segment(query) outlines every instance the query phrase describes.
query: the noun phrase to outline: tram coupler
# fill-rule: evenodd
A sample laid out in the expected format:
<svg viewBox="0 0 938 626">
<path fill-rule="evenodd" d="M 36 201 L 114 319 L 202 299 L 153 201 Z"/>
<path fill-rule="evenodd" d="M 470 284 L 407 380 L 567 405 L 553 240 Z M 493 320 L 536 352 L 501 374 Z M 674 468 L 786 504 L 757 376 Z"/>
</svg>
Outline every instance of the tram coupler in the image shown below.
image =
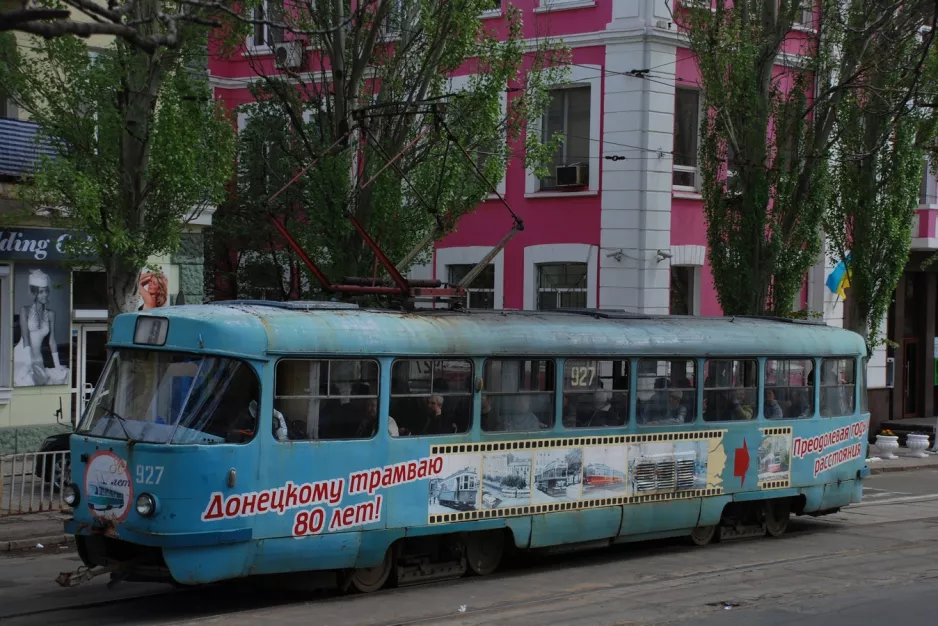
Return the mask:
<svg viewBox="0 0 938 626">
<path fill-rule="evenodd" d="M 115 564 L 104 567 L 97 567 L 81 566 L 74 572 L 66 572 L 60 573 L 55 582 L 63 587 L 75 587 L 81 584 L 89 581 L 98 576 L 111 573 L 120 570 L 123 564 Z"/>
</svg>

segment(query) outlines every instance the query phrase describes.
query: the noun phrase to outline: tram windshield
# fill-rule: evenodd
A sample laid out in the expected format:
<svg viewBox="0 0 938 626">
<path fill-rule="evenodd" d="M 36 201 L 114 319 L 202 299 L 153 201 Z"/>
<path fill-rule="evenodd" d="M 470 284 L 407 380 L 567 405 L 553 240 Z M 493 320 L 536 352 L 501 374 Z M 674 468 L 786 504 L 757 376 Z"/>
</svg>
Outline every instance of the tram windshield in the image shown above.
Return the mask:
<svg viewBox="0 0 938 626">
<path fill-rule="evenodd" d="M 248 364 L 234 359 L 170 352 L 125 349 L 112 352 L 77 432 L 93 436 L 153 443 L 194 444 L 245 443 L 254 437 L 260 386 L 256 374 Z"/>
</svg>

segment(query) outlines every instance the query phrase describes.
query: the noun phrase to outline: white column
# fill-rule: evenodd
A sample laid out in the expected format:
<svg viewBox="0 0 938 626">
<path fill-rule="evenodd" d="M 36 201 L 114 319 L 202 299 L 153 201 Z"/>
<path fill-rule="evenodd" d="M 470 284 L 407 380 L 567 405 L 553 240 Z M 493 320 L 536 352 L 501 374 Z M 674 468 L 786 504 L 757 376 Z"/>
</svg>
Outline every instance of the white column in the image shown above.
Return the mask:
<svg viewBox="0 0 938 626">
<path fill-rule="evenodd" d="M 671 230 L 671 189 L 673 134 L 674 84 L 676 41 L 668 30 L 655 29 L 657 14 L 666 10 L 663 0 L 624 1 L 614 0 L 613 20 L 608 29 L 623 31 L 622 43 L 610 42 L 606 47 L 606 69 L 604 103 L 603 156 L 624 155 L 625 160 L 603 160 L 601 207 L 600 302 L 603 308 L 623 308 L 629 311 L 668 314 L 670 263 L 666 257 L 659 260 L 658 250 L 669 252 Z M 632 70 L 655 68 L 653 78 L 645 79 L 622 75 Z M 637 29 L 644 33 L 639 39 L 634 36 Z"/>
</svg>

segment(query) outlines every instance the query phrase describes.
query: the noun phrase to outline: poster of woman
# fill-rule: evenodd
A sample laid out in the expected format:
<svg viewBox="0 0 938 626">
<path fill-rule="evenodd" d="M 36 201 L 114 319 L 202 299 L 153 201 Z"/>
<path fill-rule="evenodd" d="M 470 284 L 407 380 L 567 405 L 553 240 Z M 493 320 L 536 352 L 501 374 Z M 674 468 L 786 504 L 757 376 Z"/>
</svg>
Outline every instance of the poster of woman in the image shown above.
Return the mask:
<svg viewBox="0 0 938 626">
<path fill-rule="evenodd" d="M 14 273 L 14 308 L 15 312 L 14 331 L 14 385 L 18 387 L 63 385 L 70 384 L 69 346 L 70 274 L 66 271 L 55 267 L 42 268 L 18 264 Z"/>
<path fill-rule="evenodd" d="M 150 310 L 156 308 L 160 308 L 169 305 L 169 282 L 167 276 L 162 270 L 158 271 L 153 271 L 148 268 L 144 268 L 141 272 L 138 280 L 139 310 Z"/>
</svg>

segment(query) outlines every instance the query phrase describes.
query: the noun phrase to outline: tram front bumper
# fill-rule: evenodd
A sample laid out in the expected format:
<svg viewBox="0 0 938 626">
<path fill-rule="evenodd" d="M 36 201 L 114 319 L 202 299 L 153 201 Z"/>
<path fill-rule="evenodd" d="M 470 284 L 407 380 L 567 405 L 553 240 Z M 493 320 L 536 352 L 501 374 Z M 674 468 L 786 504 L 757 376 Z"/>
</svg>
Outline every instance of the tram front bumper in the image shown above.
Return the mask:
<svg viewBox="0 0 938 626">
<path fill-rule="evenodd" d="M 253 536 L 253 529 L 245 528 L 182 533 L 153 533 L 143 532 L 129 528 L 124 524 L 107 526 L 77 522 L 73 520 L 67 520 L 64 524 L 64 530 L 66 534 L 77 535 L 103 535 L 123 540 L 129 543 L 153 547 L 170 548 L 199 547 L 246 542 L 251 540 Z"/>
</svg>

